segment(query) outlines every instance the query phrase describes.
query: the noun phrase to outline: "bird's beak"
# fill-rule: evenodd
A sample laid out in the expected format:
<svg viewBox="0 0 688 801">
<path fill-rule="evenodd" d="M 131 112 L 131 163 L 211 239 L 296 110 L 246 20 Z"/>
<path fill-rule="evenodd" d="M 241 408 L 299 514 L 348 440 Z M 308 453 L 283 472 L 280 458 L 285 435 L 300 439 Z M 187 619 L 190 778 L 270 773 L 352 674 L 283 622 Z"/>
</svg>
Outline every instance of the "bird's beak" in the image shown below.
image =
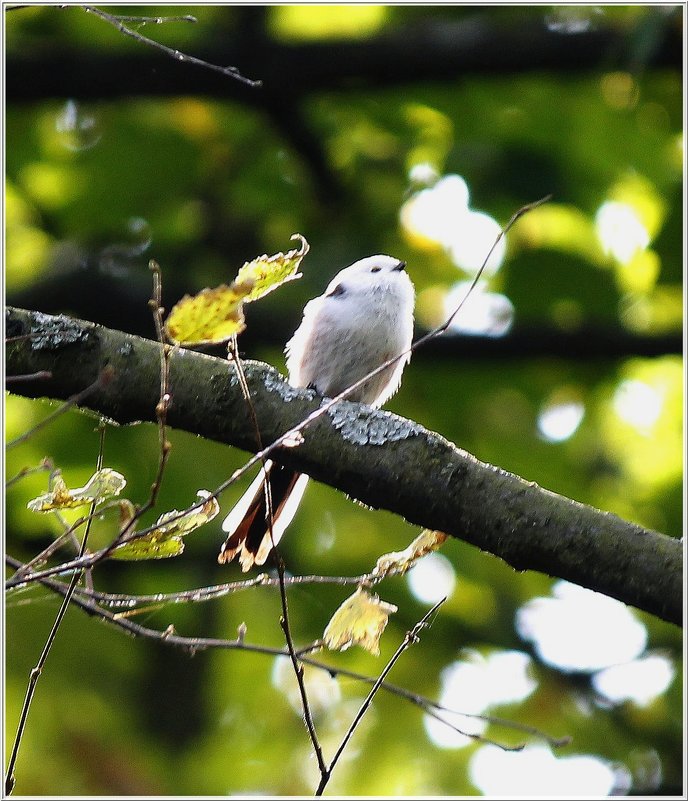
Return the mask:
<svg viewBox="0 0 688 801">
<path fill-rule="evenodd" d="M 400 271 L 405 270 L 406 266 L 407 266 L 405 261 L 399 261 L 397 265 L 394 269 L 394 271 Z"/>
</svg>

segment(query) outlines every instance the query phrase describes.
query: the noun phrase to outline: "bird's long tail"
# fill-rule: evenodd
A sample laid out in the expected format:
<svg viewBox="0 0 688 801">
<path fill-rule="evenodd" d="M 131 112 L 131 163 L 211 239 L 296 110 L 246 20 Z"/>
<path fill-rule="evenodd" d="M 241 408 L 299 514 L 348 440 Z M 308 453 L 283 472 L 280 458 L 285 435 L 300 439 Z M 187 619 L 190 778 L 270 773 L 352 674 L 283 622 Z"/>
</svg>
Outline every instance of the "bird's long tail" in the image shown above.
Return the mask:
<svg viewBox="0 0 688 801">
<path fill-rule="evenodd" d="M 269 460 L 265 464 L 265 470 L 260 473 L 224 520 L 222 527 L 228 535 L 218 556 L 218 563 L 228 563 L 238 554 L 242 571 L 247 572 L 254 564 L 263 565 L 272 549 L 276 546 L 295 514 L 306 487 L 309 476 L 295 472 Z M 265 484 L 267 474 L 273 518 L 270 527 Z"/>
</svg>

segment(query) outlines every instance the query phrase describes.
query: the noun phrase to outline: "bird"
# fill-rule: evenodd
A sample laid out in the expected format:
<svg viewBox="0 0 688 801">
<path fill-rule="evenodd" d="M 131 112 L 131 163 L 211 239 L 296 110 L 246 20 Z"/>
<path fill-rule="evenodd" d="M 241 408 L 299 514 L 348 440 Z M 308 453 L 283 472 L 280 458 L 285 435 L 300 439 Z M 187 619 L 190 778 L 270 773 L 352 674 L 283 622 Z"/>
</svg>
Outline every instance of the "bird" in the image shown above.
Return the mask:
<svg viewBox="0 0 688 801">
<path fill-rule="evenodd" d="M 398 359 L 346 395 L 347 400 L 380 407 L 397 391 L 406 365 L 409 361 L 412 340 L 415 291 L 404 261 L 387 255 L 379 254 L 363 258 L 344 268 L 332 279 L 323 294 L 309 301 L 304 308 L 302 321 L 285 348 L 289 382 L 293 387 L 314 389 L 322 397 L 333 398 L 394 357 Z M 222 528 L 228 535 L 218 555 L 218 563 L 230 563 L 238 554 L 240 567 L 245 572 L 264 563 L 295 515 L 308 483 L 308 476 L 266 459 L 264 467 L 224 520 Z M 272 522 L 267 511 L 272 508 Z M 266 497 L 269 490 L 270 505 Z"/>
</svg>

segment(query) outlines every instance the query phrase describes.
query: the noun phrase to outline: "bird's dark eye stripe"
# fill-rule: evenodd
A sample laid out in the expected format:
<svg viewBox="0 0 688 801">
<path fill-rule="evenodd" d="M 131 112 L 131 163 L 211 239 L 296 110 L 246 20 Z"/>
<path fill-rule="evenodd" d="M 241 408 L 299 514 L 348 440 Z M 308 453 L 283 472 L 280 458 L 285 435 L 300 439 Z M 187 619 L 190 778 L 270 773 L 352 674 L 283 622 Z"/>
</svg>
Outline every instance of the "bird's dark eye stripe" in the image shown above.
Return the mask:
<svg viewBox="0 0 688 801">
<path fill-rule="evenodd" d="M 382 269 L 378 266 L 375 266 L 371 268 L 371 272 L 375 273 L 380 271 Z"/>
<path fill-rule="evenodd" d="M 338 297 L 343 295 L 347 292 L 343 284 L 339 284 L 332 289 L 328 294 L 327 292 L 327 297 Z"/>
</svg>

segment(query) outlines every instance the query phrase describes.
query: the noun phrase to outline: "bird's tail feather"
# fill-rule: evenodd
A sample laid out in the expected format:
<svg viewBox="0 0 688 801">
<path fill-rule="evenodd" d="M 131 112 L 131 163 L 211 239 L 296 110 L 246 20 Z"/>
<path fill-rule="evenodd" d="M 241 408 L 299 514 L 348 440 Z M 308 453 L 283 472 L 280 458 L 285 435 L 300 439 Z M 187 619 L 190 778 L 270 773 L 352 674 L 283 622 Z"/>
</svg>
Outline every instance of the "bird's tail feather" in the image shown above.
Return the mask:
<svg viewBox="0 0 688 801">
<path fill-rule="evenodd" d="M 217 561 L 221 563 L 229 563 L 238 553 L 242 571 L 248 571 L 254 564 L 263 565 L 272 549 L 276 546 L 295 514 L 306 487 L 309 476 L 295 472 L 268 460 L 265 464 L 265 470 L 260 473 L 224 520 L 222 528 L 229 535 L 223 544 Z M 265 481 L 267 475 L 272 511 L 272 526 L 269 525 L 267 509 Z"/>
</svg>

